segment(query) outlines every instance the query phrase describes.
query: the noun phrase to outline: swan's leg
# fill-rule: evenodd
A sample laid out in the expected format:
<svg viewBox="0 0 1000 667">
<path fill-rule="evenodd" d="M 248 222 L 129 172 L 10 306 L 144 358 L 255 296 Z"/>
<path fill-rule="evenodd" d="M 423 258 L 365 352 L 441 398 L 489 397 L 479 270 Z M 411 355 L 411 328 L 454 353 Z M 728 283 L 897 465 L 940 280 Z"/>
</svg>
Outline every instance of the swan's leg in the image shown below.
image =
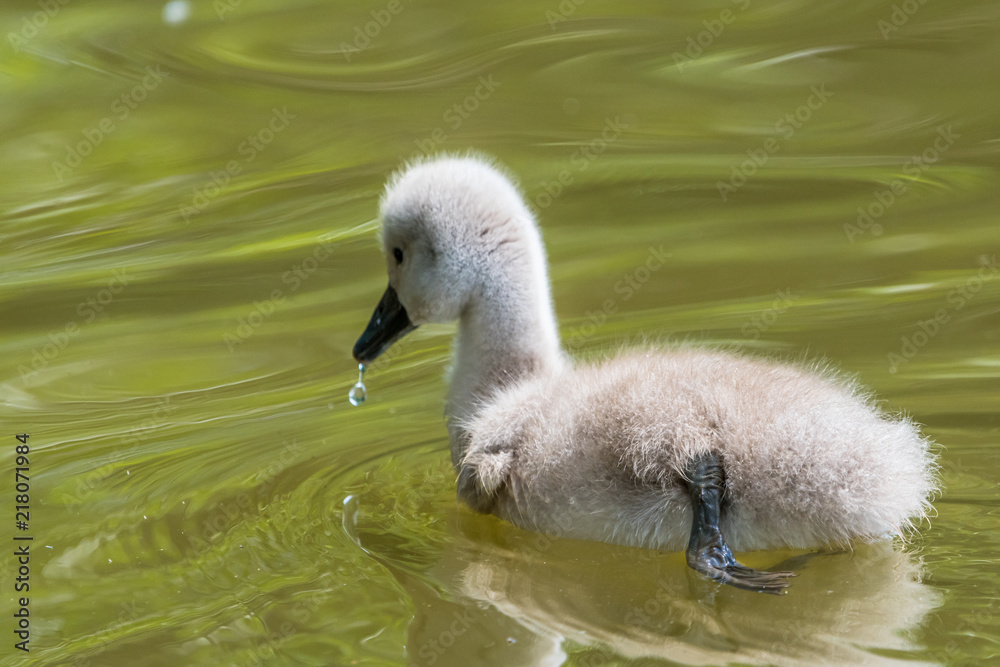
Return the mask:
<svg viewBox="0 0 1000 667">
<path fill-rule="evenodd" d="M 724 469 L 717 454 L 707 453 L 691 459 L 686 470 L 693 511 L 693 521 L 691 535 L 686 554 L 688 565 L 696 571 L 714 580 L 743 589 L 774 594 L 780 594 L 788 585 L 787 577 L 795 576 L 793 572 L 769 572 L 757 571 L 742 565 L 735 559 L 721 532 L 720 523 L 724 485 Z"/>
</svg>

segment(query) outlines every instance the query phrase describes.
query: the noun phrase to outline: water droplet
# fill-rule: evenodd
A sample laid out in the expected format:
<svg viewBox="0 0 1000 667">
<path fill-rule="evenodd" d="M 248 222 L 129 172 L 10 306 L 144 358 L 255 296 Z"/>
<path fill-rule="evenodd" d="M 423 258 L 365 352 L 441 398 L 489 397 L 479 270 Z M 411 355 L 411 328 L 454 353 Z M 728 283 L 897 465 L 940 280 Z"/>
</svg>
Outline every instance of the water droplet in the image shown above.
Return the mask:
<svg viewBox="0 0 1000 667">
<path fill-rule="evenodd" d="M 349 393 L 349 401 L 354 406 L 359 406 L 363 404 L 367 397 L 367 391 L 363 382 L 363 378 L 365 370 L 365 364 L 359 364 L 359 376 L 358 381 L 351 389 Z"/>
<path fill-rule="evenodd" d="M 191 11 L 190 3 L 186 0 L 172 0 L 166 3 L 162 10 L 162 18 L 165 23 L 174 25 L 183 23 L 190 17 Z"/>
</svg>

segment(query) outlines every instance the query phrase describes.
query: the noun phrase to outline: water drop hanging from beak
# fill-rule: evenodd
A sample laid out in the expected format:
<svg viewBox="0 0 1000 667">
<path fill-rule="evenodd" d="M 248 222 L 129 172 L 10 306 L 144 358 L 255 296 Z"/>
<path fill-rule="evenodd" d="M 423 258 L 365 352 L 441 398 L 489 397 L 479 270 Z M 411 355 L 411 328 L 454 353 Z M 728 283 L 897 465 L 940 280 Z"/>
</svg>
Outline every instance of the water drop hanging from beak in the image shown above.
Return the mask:
<svg viewBox="0 0 1000 667">
<path fill-rule="evenodd" d="M 367 397 L 367 391 L 363 382 L 363 378 L 365 370 L 365 366 L 362 362 L 358 367 L 359 371 L 359 377 L 357 382 L 351 389 L 349 393 L 349 401 L 354 406 L 359 406 L 363 404 Z"/>
</svg>

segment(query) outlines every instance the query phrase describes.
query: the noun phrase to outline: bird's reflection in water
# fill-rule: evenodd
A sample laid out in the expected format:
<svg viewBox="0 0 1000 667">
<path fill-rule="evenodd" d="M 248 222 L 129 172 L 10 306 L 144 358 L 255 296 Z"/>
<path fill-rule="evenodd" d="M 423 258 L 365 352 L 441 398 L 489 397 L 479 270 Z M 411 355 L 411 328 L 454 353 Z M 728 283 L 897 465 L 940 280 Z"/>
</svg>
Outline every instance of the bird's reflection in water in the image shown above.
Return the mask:
<svg viewBox="0 0 1000 667">
<path fill-rule="evenodd" d="M 799 573 L 785 597 L 751 593 L 705 581 L 684 565 L 683 555 L 558 539 L 521 531 L 500 522 L 463 516 L 462 521 L 473 529 L 457 529 L 438 564 L 428 574 L 439 586 L 431 587 L 407 577 L 417 608 L 408 632 L 408 665 L 562 665 L 572 655 L 572 663 L 589 667 L 614 664 L 773 664 L 778 665 L 914 663 L 906 654 L 921 647 L 909 635 L 940 602 L 938 592 L 922 583 L 919 559 L 890 542 L 856 546 L 850 551 L 792 555 L 772 552 L 746 555 L 754 566 L 795 570 Z"/>
</svg>

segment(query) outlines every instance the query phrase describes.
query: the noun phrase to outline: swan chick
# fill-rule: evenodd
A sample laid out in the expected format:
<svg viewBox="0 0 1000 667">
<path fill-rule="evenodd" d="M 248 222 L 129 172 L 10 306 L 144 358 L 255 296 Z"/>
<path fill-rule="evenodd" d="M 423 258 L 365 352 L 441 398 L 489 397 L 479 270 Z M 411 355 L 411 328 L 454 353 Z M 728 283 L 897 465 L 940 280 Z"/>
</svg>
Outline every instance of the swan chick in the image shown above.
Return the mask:
<svg viewBox="0 0 1000 667">
<path fill-rule="evenodd" d="M 927 515 L 938 472 L 931 445 L 911 420 L 882 412 L 869 393 L 827 369 L 752 358 L 718 350 L 679 346 L 632 350 L 593 364 L 573 363 L 561 349 L 551 299 L 544 246 L 535 218 L 504 171 L 483 158 L 445 156 L 409 164 L 390 178 L 380 204 L 382 247 L 390 283 L 352 354 L 359 363 L 370 363 L 408 332 L 425 323 L 459 321 L 446 412 L 459 498 L 474 510 L 495 515 L 521 527 L 562 536 L 664 550 L 686 550 L 687 564 L 710 579 L 748 590 L 781 594 L 793 572 L 757 572 L 739 563 L 731 551 L 825 546 L 902 534 Z"/>
</svg>

